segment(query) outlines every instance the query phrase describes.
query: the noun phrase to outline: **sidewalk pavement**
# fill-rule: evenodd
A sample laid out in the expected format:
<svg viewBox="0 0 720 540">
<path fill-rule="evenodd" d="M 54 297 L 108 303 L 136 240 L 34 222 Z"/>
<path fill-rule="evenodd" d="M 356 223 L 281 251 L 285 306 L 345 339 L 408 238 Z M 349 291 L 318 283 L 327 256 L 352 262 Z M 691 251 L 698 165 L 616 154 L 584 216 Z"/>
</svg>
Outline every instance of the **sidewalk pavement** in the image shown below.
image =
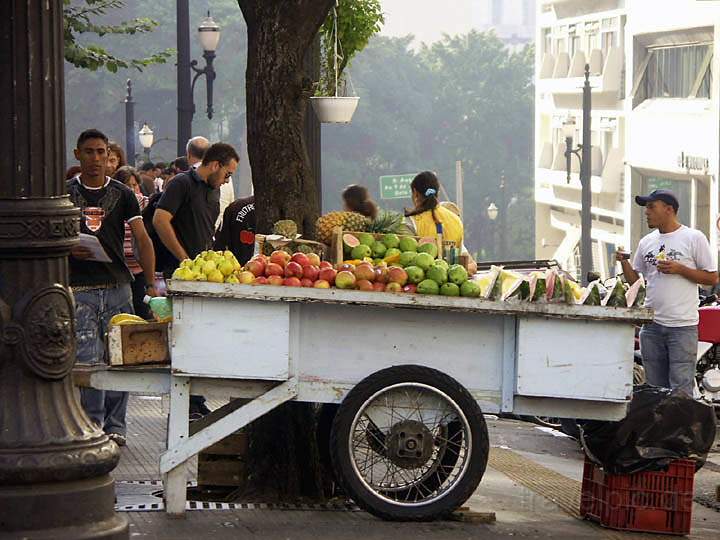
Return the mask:
<svg viewBox="0 0 720 540">
<path fill-rule="evenodd" d="M 130 524 L 131 539 L 152 540 L 196 540 L 201 537 L 216 540 L 245 538 L 309 540 L 328 539 L 385 539 L 400 535 L 441 540 L 513 538 L 517 537 L 567 539 L 668 538 L 664 536 L 611 531 L 577 518 L 583 456 L 575 442 L 539 429 L 528 423 L 504 420 L 488 420 L 492 447 L 488 469 L 478 489 L 466 504 L 471 511 L 496 513 L 496 522 L 491 524 L 448 521 L 425 523 L 397 523 L 385 522 L 357 509 L 312 509 L 295 506 L 279 509 L 260 504 L 233 509 L 188 511 L 184 519 L 171 518 L 161 511 L 138 511 L 140 507 L 161 506 L 162 499 L 156 496 L 161 488 L 158 459 L 165 447 L 166 416 L 162 413 L 160 398 L 133 395 L 128 412 L 128 446 L 123 448 L 120 464 L 113 473 L 117 482 L 118 508 L 125 506 L 135 510 L 123 512 Z M 694 503 L 692 539 L 717 539 L 720 528 L 720 512 Z M 720 465 L 714 473 L 712 466 L 696 475 L 696 484 L 720 482 Z"/>
</svg>

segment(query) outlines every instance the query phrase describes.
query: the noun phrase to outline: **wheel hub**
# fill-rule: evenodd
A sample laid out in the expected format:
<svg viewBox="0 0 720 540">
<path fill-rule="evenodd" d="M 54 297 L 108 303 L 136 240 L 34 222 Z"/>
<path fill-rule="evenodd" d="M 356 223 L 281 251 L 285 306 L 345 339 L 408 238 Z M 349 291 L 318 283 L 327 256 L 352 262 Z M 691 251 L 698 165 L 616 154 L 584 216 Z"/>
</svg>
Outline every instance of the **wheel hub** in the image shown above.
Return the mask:
<svg viewBox="0 0 720 540">
<path fill-rule="evenodd" d="M 427 427 L 421 422 L 410 420 L 405 420 L 394 425 L 386 439 L 388 458 L 396 465 L 404 469 L 414 469 L 422 466 L 430 459 L 433 449 L 433 436 Z"/>
</svg>

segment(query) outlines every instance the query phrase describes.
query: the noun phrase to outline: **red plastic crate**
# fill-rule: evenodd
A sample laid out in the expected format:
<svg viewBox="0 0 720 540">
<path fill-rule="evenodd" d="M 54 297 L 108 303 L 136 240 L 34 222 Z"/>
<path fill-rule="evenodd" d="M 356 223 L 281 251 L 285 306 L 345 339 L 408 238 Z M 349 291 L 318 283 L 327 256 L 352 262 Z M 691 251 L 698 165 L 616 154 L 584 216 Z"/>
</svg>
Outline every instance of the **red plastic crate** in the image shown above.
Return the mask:
<svg viewBox="0 0 720 540">
<path fill-rule="evenodd" d="M 671 463 L 667 471 L 642 472 L 625 475 L 615 475 L 606 473 L 586 457 L 584 467 L 580 513 L 583 518 L 593 520 L 606 527 L 620 530 L 684 535 L 689 534 L 691 525 L 695 464 L 694 460 L 676 460 Z"/>
</svg>

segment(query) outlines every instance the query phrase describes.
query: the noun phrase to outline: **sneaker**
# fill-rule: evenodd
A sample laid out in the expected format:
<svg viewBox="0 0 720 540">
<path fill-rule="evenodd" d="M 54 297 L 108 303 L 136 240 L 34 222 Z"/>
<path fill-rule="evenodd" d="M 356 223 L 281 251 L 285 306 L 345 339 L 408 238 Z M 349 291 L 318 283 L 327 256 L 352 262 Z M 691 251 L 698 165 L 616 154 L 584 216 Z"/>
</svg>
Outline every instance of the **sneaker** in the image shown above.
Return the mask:
<svg viewBox="0 0 720 540">
<path fill-rule="evenodd" d="M 108 438 L 114 442 L 119 446 L 121 447 L 126 446 L 127 442 L 126 437 L 120 434 L 114 433 L 108 433 Z"/>
</svg>

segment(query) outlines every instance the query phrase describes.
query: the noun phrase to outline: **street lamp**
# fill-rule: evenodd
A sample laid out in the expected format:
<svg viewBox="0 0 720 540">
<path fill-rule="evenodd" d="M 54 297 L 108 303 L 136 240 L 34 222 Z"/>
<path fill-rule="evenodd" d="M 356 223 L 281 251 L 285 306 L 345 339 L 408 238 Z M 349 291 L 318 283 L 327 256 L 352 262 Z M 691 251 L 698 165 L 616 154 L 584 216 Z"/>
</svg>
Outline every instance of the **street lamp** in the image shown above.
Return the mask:
<svg viewBox="0 0 720 540">
<path fill-rule="evenodd" d="M 491 203 L 487 209 L 487 214 L 489 218 L 491 221 L 495 221 L 497 219 L 499 211 L 497 206 L 492 201 Z"/>
<path fill-rule="evenodd" d="M 135 151 L 134 128 L 134 103 L 132 93 L 132 83 L 129 78 L 126 82 L 126 87 L 127 89 L 125 101 L 125 111 L 126 121 L 125 128 L 126 150 L 126 155 L 128 160 L 134 167 L 135 163 Z"/>
<path fill-rule="evenodd" d="M 495 228 L 495 233 L 494 245 L 498 247 L 495 257 L 505 257 L 505 240 L 508 206 L 506 203 L 506 192 L 505 177 L 502 173 L 499 186 L 500 192 L 500 207 L 496 206 L 493 201 L 487 208 L 487 215 L 490 220 L 494 222 L 499 216 L 500 220 Z"/>
<path fill-rule="evenodd" d="M 190 60 L 189 0 L 177 0 L 176 4 L 177 22 L 177 46 L 178 52 L 177 75 L 178 97 L 178 155 L 183 155 L 185 151 L 185 145 L 192 135 L 192 120 L 195 112 L 195 108 L 193 96 L 194 88 L 198 78 L 205 75 L 206 79 L 207 99 L 207 115 L 210 120 L 213 116 L 213 85 L 216 75 L 213 64 L 221 33 L 219 25 L 211 18 L 209 10 L 206 18 L 202 21 L 198 28 L 198 38 L 203 49 L 203 54 L 206 64 L 204 68 L 200 69 L 196 60 Z M 195 73 L 191 81 L 191 71 Z"/>
<path fill-rule="evenodd" d="M 592 224 L 591 207 L 592 203 L 591 180 L 591 107 L 590 66 L 586 63 L 585 70 L 585 81 L 583 87 L 583 98 L 582 102 L 583 116 L 583 123 L 582 144 L 573 149 L 573 139 L 575 131 L 575 118 L 569 118 L 563 124 L 562 132 L 566 142 L 565 156 L 566 160 L 567 183 L 571 181 L 571 163 L 572 155 L 576 155 L 580 161 L 580 179 L 582 188 L 581 201 L 581 264 L 580 275 L 583 285 L 588 285 L 588 273 L 592 271 L 592 249 L 591 230 Z"/>
<path fill-rule="evenodd" d="M 138 134 L 139 140 L 141 145 L 144 149 L 145 155 L 145 161 L 148 162 L 150 161 L 150 150 L 153 144 L 154 133 L 145 121 L 142 127 Z"/>
</svg>

